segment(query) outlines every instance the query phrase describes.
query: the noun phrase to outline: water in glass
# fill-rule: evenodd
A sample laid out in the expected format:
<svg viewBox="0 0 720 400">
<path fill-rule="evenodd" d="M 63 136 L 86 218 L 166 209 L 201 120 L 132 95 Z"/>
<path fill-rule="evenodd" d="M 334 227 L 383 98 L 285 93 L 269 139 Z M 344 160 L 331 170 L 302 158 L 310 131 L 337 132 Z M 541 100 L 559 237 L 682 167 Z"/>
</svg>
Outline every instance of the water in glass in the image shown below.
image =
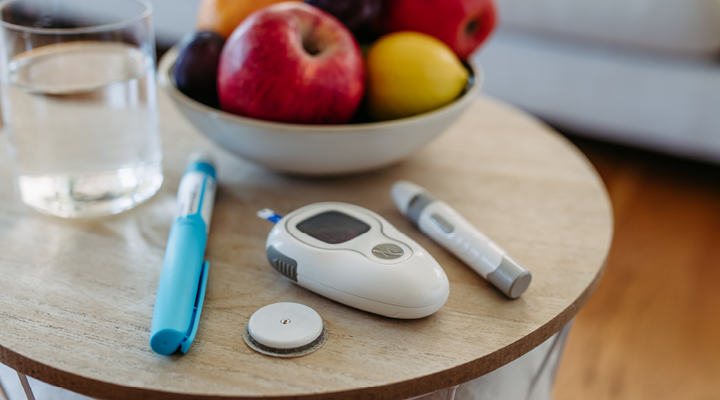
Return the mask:
<svg viewBox="0 0 720 400">
<path fill-rule="evenodd" d="M 115 213 L 128 209 L 152 196 L 162 184 L 161 151 L 158 128 L 153 57 L 123 43 L 88 41 L 56 44 L 37 48 L 13 57 L 8 64 L 7 80 L 3 85 L 4 98 L 3 112 L 10 129 L 10 151 L 14 155 L 17 181 L 23 201 L 41 211 L 65 217 L 89 216 Z"/>
</svg>

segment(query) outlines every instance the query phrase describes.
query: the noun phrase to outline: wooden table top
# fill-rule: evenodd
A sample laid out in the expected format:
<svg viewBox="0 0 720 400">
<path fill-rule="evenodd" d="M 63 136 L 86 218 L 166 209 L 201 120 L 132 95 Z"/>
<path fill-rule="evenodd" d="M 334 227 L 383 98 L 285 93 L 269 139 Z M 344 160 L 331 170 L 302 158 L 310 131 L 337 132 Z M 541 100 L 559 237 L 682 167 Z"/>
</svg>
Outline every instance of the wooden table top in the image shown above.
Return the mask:
<svg viewBox="0 0 720 400">
<path fill-rule="evenodd" d="M 505 365 L 549 338 L 576 314 L 599 283 L 612 236 L 612 211 L 603 184 L 584 156 L 564 138 L 522 112 L 487 98 L 479 98 L 455 125 L 435 141 L 404 162 L 379 171 L 337 178 L 302 178 L 279 175 L 225 153 L 191 127 L 160 92 L 165 181 L 157 196 L 135 209 L 113 217 L 68 221 L 41 215 L 21 205 L 14 194 L 8 157 L 0 157 L 0 362 L 43 381 L 93 397 L 106 399 L 275 398 L 325 399 L 406 398 L 465 382 Z M 439 312 L 421 320 L 395 320 L 359 311 L 326 299 L 297 286 L 270 267 L 263 246 L 272 224 L 255 217 L 256 211 L 268 207 L 282 214 L 316 201 L 346 201 L 374 210 L 426 248 L 444 268 L 452 285 L 449 300 Z M 198 334 L 187 355 L 160 356 L 151 350 L 148 342 L 153 308 L 169 229 L 173 219 L 177 189 L 188 153 L 200 149 L 210 150 L 219 157 L 219 186 L 206 257 L 210 262 L 208 287 Z M 520 299 L 511 301 L 422 233 L 397 211 L 388 193 L 392 182 L 404 178 L 420 184 L 453 206 L 533 273 L 533 283 Z M 329 325 L 329 339 L 321 349 L 307 356 L 288 359 L 267 357 L 251 350 L 242 340 L 242 327 L 261 306 L 284 301 L 303 303 L 315 309 Z"/>
</svg>

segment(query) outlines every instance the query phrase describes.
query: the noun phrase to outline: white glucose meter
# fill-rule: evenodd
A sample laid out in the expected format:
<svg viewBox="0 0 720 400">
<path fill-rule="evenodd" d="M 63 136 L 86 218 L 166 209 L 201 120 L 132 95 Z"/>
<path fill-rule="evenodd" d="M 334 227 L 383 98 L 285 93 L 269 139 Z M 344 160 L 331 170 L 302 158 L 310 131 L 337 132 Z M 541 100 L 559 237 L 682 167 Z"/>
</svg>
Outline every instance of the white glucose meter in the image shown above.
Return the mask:
<svg viewBox="0 0 720 400">
<path fill-rule="evenodd" d="M 449 294 L 449 281 L 442 268 L 427 251 L 376 213 L 355 205 L 335 202 L 323 202 L 302 207 L 279 220 L 268 236 L 266 246 L 268 260 L 276 270 L 302 287 L 349 306 L 388 317 L 406 319 L 422 318 L 439 310 L 447 301 Z"/>
</svg>

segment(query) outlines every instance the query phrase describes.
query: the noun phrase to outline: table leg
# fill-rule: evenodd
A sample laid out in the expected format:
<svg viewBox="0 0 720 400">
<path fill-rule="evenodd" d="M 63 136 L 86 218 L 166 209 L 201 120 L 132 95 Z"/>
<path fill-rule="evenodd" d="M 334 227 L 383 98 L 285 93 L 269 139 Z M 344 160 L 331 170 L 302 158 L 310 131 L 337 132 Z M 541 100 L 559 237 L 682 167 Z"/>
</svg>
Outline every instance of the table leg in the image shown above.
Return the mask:
<svg viewBox="0 0 720 400">
<path fill-rule="evenodd" d="M 2 383 L 2 380 L 0 380 L 0 400 L 9 400 L 7 393 Z"/>
<path fill-rule="evenodd" d="M 25 393 L 27 400 L 35 400 L 35 398 L 31 388 L 27 379 L 26 375 L 19 372 L 17 372 L 20 381 Z"/>
<path fill-rule="evenodd" d="M 459 386 L 460 385 L 455 385 L 457 386 L 449 387 L 447 395 L 446 400 L 454 400 L 456 391 Z"/>
<path fill-rule="evenodd" d="M 558 367 L 566 341 L 572 326 L 572 320 L 558 332 L 536 348 L 514 361 L 492 372 L 458 386 L 448 388 L 428 394 L 415 397 L 407 400 L 473 400 L 480 399 L 509 400 L 550 400 L 552 396 L 552 389 Z"/>
<path fill-rule="evenodd" d="M 541 364 L 538 370 L 532 378 L 527 393 L 526 400 L 529 400 L 535 398 L 535 392 L 538 387 L 538 382 L 543 374 L 550 374 L 550 382 L 554 382 L 559 364 L 573 321 L 571 321 L 557 334 L 553 340 L 549 350 L 543 359 Z"/>
</svg>

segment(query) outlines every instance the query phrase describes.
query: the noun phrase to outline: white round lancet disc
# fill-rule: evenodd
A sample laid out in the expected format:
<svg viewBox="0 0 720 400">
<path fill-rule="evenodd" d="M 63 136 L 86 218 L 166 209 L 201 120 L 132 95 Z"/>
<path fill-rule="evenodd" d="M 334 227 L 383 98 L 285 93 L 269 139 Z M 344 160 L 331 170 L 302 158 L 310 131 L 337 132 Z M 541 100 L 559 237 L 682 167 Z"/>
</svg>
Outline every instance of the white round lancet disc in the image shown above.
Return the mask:
<svg viewBox="0 0 720 400">
<path fill-rule="evenodd" d="M 304 355 L 316 350 L 327 340 L 327 327 L 319 314 L 309 307 L 301 304 L 288 302 L 271 304 L 260 309 L 253 314 L 244 329 L 243 336 L 247 344 L 255 350 L 268 355 L 284 357 L 290 357 Z"/>
</svg>

